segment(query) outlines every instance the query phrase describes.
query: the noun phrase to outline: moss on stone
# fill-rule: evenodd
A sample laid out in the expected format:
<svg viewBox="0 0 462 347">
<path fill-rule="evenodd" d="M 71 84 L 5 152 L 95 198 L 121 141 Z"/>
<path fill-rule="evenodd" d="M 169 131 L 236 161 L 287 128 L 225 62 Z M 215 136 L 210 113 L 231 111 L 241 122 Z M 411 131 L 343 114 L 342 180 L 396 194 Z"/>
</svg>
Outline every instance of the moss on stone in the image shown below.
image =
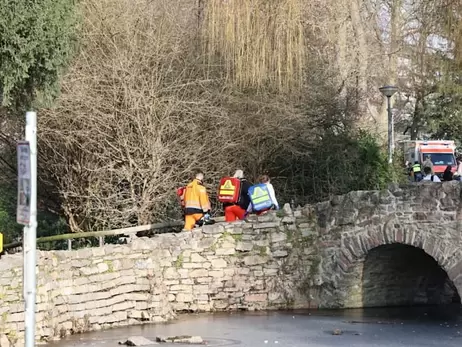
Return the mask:
<svg viewBox="0 0 462 347">
<path fill-rule="evenodd" d="M 220 240 L 224 239 L 228 236 L 232 236 L 231 233 L 227 232 L 229 231 L 224 231 L 222 234 L 218 239 Z"/>
<path fill-rule="evenodd" d="M 234 252 L 236 253 L 230 255 L 231 257 L 235 257 L 239 259 L 243 258 L 246 255 L 248 255 L 248 252 L 238 251 Z"/>
<path fill-rule="evenodd" d="M 10 330 L 7 335 L 9 340 L 11 344 L 15 345 L 18 341 L 18 339 L 17 332 L 14 330 Z"/>
<path fill-rule="evenodd" d="M 318 272 L 318 268 L 320 264 L 321 260 L 321 257 L 319 256 L 317 256 L 313 258 L 312 261 L 310 268 L 310 276 L 313 276 L 317 274 Z"/>
<path fill-rule="evenodd" d="M 236 241 L 242 241 L 242 234 L 231 234 L 231 237 Z"/>
<path fill-rule="evenodd" d="M 107 272 L 111 273 L 114 272 L 114 266 L 112 261 L 110 260 L 105 260 L 103 261 L 108 267 L 108 268 Z"/>
<path fill-rule="evenodd" d="M 175 266 L 177 269 L 182 268 L 184 261 L 184 257 L 182 253 L 177 257 L 177 260 L 175 262 Z"/>
<path fill-rule="evenodd" d="M 258 252 L 260 256 L 264 256 L 267 255 L 267 247 L 265 246 L 260 246 L 256 249 L 258 249 Z"/>
<path fill-rule="evenodd" d="M 280 209 L 282 210 L 278 210 L 276 213 L 276 216 L 280 218 L 284 217 L 285 215 L 285 214 L 284 210 Z"/>
<path fill-rule="evenodd" d="M 295 304 L 295 300 L 292 298 L 287 298 L 285 304 L 286 308 L 289 309 L 293 308 L 294 304 Z"/>
<path fill-rule="evenodd" d="M 318 227 L 319 223 L 318 216 L 314 213 L 310 213 L 307 217 L 307 223 L 310 224 L 311 227 L 315 229 Z"/>
<path fill-rule="evenodd" d="M 315 235 L 309 235 L 301 238 L 301 243 L 304 245 L 310 246 L 314 244 L 317 238 Z"/>
</svg>

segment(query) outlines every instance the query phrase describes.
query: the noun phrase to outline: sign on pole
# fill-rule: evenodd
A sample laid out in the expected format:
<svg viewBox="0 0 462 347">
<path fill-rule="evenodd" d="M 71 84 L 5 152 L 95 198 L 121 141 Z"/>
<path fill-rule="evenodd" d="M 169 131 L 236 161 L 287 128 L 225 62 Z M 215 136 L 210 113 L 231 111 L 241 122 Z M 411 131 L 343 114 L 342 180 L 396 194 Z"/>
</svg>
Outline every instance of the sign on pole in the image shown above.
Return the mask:
<svg viewBox="0 0 462 347">
<path fill-rule="evenodd" d="M 17 223 L 25 225 L 30 225 L 31 207 L 31 158 L 30 145 L 28 141 L 23 141 L 17 143 L 17 155 L 18 177 L 18 188 L 17 211 Z"/>
<path fill-rule="evenodd" d="M 35 112 L 26 112 L 25 142 L 19 142 L 17 147 L 18 159 L 18 191 L 17 222 L 24 225 L 23 250 L 24 255 L 23 286 L 23 292 L 25 300 L 25 319 L 24 323 L 25 331 L 25 347 L 35 347 L 35 328 L 36 324 L 35 320 L 36 304 L 36 246 L 37 212 L 37 143 L 36 139 L 37 127 L 37 116 Z"/>
</svg>

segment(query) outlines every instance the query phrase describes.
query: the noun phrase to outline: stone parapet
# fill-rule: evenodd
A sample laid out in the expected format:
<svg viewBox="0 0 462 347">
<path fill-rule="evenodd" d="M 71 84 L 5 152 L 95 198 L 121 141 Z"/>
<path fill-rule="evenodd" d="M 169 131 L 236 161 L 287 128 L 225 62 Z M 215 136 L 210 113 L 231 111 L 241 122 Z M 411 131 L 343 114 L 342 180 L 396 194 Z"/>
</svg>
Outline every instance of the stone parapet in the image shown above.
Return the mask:
<svg viewBox="0 0 462 347">
<path fill-rule="evenodd" d="M 273 213 L 263 217 L 254 218 L 253 222 L 222 223 L 179 234 L 164 234 L 151 238 L 137 238 L 127 245 L 106 245 L 100 248 L 87 248 L 74 251 L 38 251 L 37 282 L 37 339 L 48 340 L 69 334 L 120 326 L 167 321 L 182 312 L 197 312 L 307 308 L 315 305 L 299 292 L 301 273 L 310 272 L 310 264 L 316 264 L 316 254 L 313 237 L 307 240 L 298 229 L 296 219 L 286 222 Z M 22 340 L 24 329 L 24 307 L 22 295 L 22 254 L 4 256 L 0 262 L 0 334 L 5 335 L 13 343 Z M 306 217 L 299 222 L 306 224 Z"/>
</svg>

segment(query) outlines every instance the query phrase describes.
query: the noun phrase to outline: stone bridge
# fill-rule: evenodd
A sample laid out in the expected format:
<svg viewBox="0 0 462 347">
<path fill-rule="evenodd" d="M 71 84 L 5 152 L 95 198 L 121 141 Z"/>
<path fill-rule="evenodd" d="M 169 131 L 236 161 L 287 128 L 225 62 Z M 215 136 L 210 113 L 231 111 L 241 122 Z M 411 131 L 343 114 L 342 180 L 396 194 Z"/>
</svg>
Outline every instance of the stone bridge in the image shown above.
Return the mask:
<svg viewBox="0 0 462 347">
<path fill-rule="evenodd" d="M 309 205 L 292 211 L 287 207 L 277 213 L 251 218 L 250 222 L 221 223 L 186 233 L 159 235 L 153 238 L 138 238 L 126 245 L 106 245 L 100 248 L 88 248 L 75 251 L 38 252 L 37 333 L 37 337 L 46 340 L 68 334 L 123 325 L 167 321 L 180 312 L 306 308 L 336 308 L 449 303 L 459 303 L 462 289 L 461 208 L 461 185 L 453 181 L 442 184 L 427 183 L 405 186 L 391 186 L 388 190 L 352 192 L 315 205 Z M 21 341 L 23 334 L 22 255 L 7 255 L 0 260 L 0 345 Z"/>
</svg>

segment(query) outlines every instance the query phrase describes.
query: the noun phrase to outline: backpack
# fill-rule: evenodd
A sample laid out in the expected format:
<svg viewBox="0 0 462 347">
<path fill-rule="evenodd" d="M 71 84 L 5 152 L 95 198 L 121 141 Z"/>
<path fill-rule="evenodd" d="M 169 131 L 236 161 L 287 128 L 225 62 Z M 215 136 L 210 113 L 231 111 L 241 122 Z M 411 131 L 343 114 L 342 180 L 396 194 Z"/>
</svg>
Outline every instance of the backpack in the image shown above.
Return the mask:
<svg viewBox="0 0 462 347">
<path fill-rule="evenodd" d="M 178 198 L 180 203 L 182 209 L 183 208 L 185 207 L 185 203 L 184 198 L 185 198 L 186 186 L 182 186 L 184 187 L 178 187 L 176 193 Z"/>
<path fill-rule="evenodd" d="M 253 211 L 257 212 L 269 209 L 274 205 L 271 198 L 266 184 L 257 184 L 250 187 L 248 193 L 252 206 Z"/>
<path fill-rule="evenodd" d="M 240 195 L 241 183 L 240 179 L 232 177 L 225 177 L 220 180 L 218 192 L 218 200 L 223 203 L 234 203 L 234 204 L 238 203 Z"/>
</svg>

